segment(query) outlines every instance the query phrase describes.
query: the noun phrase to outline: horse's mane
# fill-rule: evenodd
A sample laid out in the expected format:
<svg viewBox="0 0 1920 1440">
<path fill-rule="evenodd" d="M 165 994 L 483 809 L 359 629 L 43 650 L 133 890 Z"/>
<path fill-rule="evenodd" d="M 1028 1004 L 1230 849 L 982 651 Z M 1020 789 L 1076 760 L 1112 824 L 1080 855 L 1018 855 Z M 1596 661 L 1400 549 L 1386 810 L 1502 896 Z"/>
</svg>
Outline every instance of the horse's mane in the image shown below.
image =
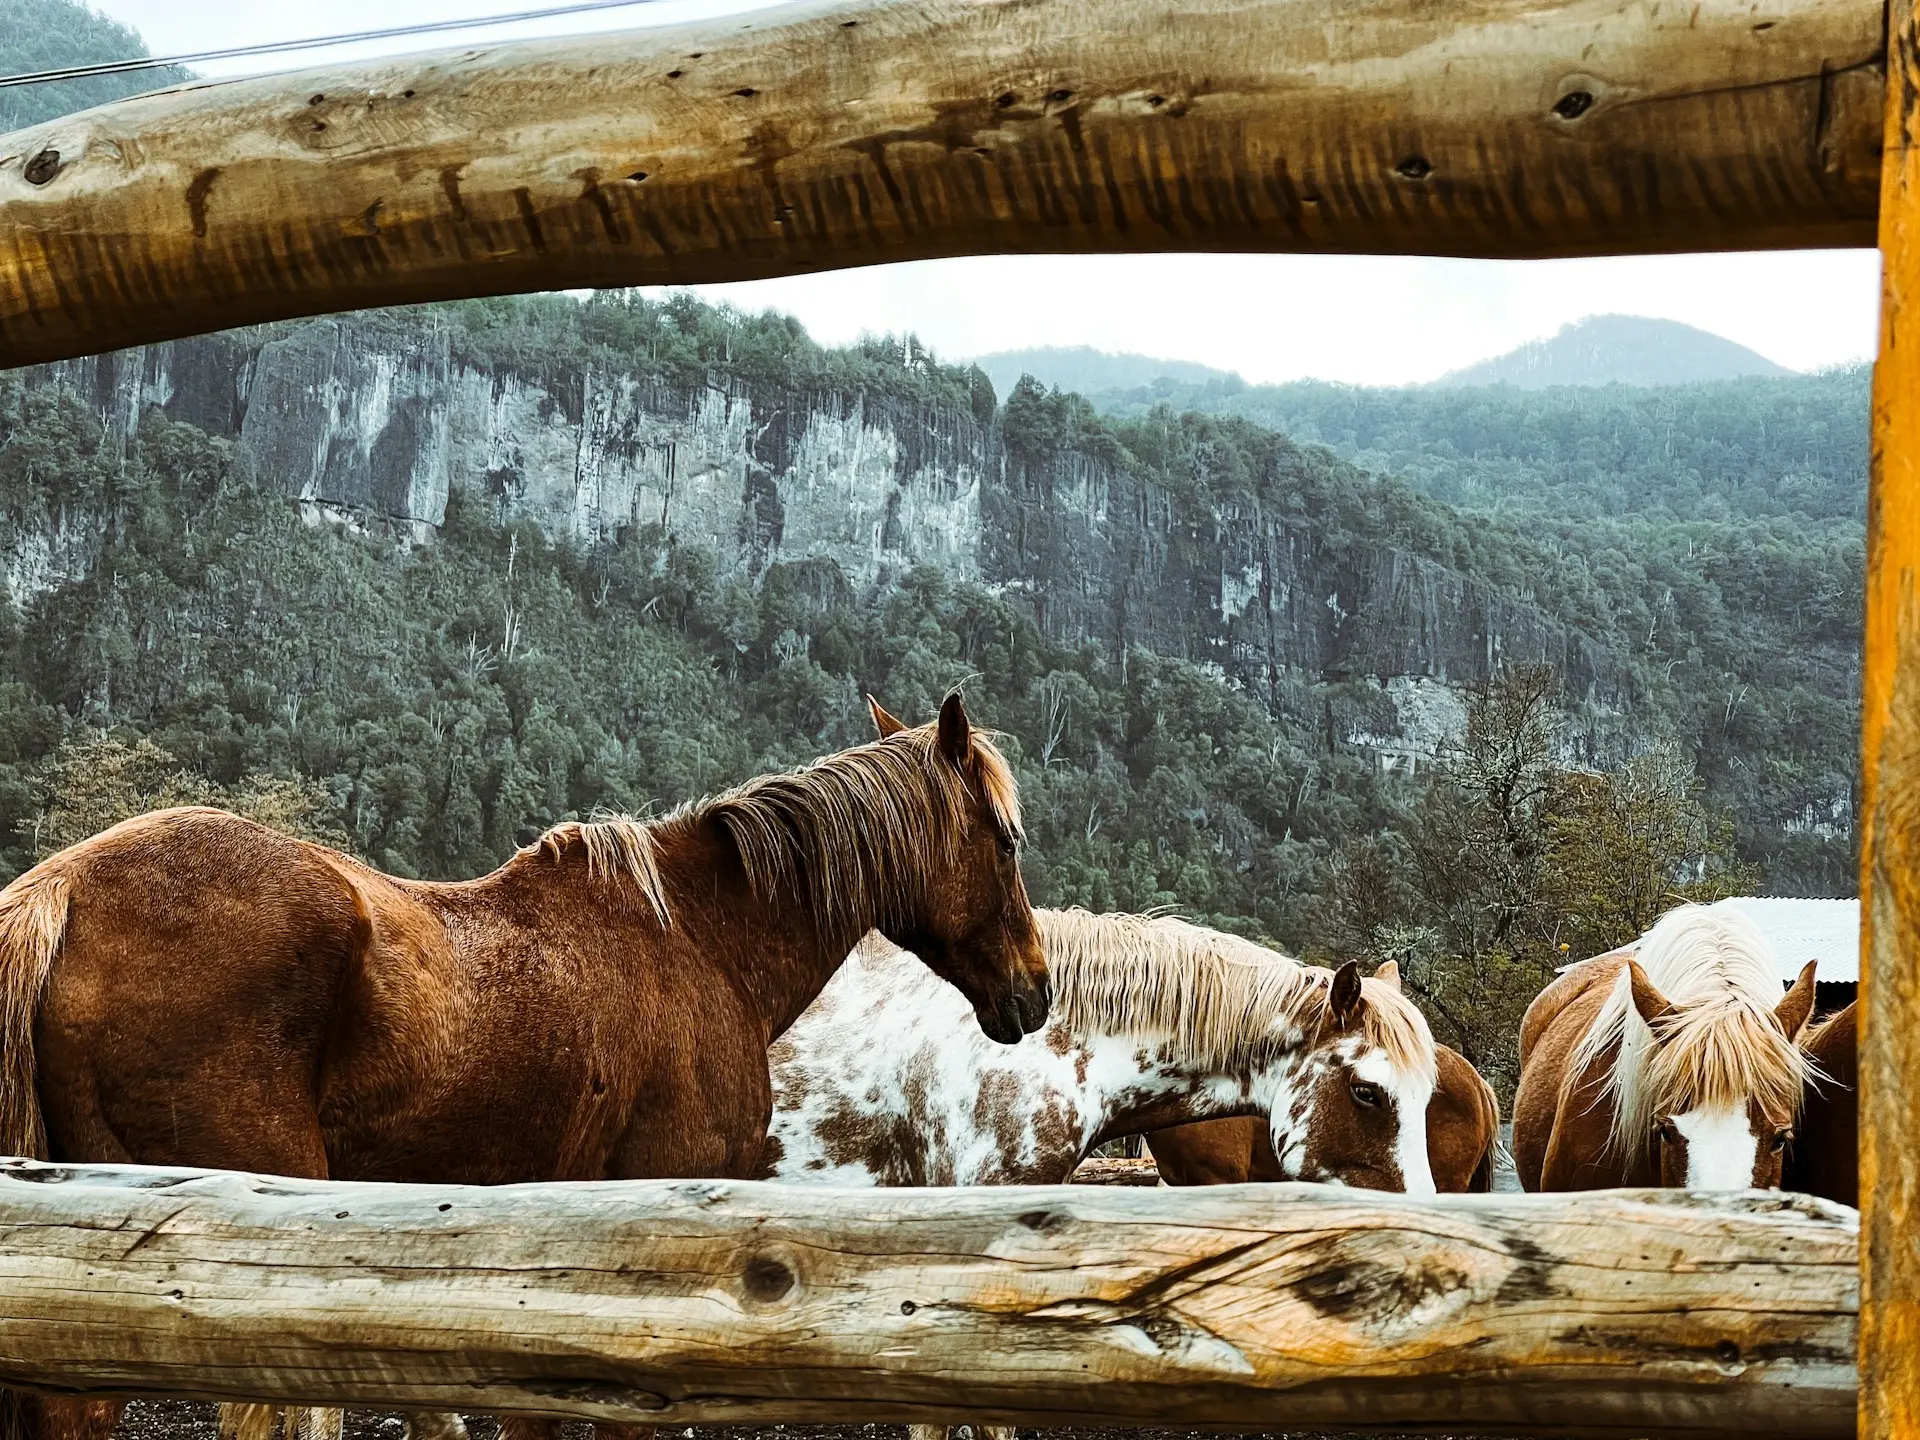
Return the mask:
<svg viewBox="0 0 1920 1440">
<path fill-rule="evenodd" d="M 729 790 L 687 803 L 653 821 L 617 816 L 559 823 L 519 854 L 560 860 L 575 843 L 583 848 L 590 874 L 624 877 L 638 888 L 664 926 L 672 922 L 658 861 L 662 839 L 707 822 L 719 826 L 734 844 L 753 892 L 764 899 L 786 885 L 796 889 L 828 932 L 899 922 L 919 890 L 914 873 L 928 863 L 956 863 L 971 801 L 967 778 L 938 751 L 934 726 L 928 724 L 825 757 L 793 772 L 757 777 Z M 986 733 L 973 729 L 974 772 L 995 822 L 1011 841 L 1023 836 L 1017 786 L 1007 761 Z"/>
<path fill-rule="evenodd" d="M 1732 906 L 1686 904 L 1667 912 L 1643 938 L 1633 958 L 1674 1008 L 1660 1023 L 1659 1043 L 1633 1004 L 1629 968 L 1624 964 L 1595 1021 L 1575 1047 L 1562 1084 L 1574 1085 L 1617 1044 L 1618 1052 L 1604 1088 L 1615 1106 L 1608 1146 L 1623 1155 L 1649 1134 L 1655 1116 L 1696 1108 L 1735 1105 L 1751 1097 L 1791 1114 L 1797 1112 L 1810 1063 L 1774 1019 L 1783 991 L 1771 946 L 1751 919 Z"/>
<path fill-rule="evenodd" d="M 1198 1065 L 1223 1066 L 1246 1053 L 1251 1035 L 1278 1047 L 1295 1041 L 1318 1023 L 1332 974 L 1248 940 L 1169 917 L 1093 913 L 1076 909 L 1035 911 L 1053 985 L 1055 1011 L 1069 1027 L 1170 1039 Z M 1424 1016 L 1397 988 L 1369 978 L 1362 981 L 1364 1038 L 1385 1052 L 1396 1069 L 1434 1076 L 1433 1042 Z"/>
</svg>

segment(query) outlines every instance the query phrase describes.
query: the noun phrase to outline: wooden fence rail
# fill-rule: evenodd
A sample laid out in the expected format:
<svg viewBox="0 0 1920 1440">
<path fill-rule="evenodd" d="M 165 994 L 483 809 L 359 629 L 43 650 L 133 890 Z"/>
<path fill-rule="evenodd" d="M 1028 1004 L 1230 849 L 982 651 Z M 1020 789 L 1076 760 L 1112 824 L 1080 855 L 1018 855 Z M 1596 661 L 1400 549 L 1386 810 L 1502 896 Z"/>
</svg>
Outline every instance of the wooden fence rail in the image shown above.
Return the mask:
<svg viewBox="0 0 1920 1440">
<path fill-rule="evenodd" d="M 644 1182 L 479 1188 L 304 1182 L 223 1173 L 0 1163 L 0 1384 L 57 1391 L 540 1413 L 663 1423 L 937 1419 L 958 1411 L 1014 1423 L 1518 1431 L 1579 1435 L 1851 1436 L 1854 1427 L 1858 1225 L 1854 1212 L 1798 1197 L 1617 1192 L 1571 1197 L 1480 1196 L 1425 1200 L 1307 1186 L 1169 1190 L 1073 1186 L 943 1191 L 830 1191 L 735 1182 Z"/>
<path fill-rule="evenodd" d="M 1885 6 L 1878 0 L 1220 0 L 853 0 L 569 41 L 483 46 L 256 79 L 182 86 L 0 137 L 0 366 L 50 360 L 248 323 L 376 305 L 563 287 L 719 281 L 954 254 L 1210 250 L 1428 253 L 1503 257 L 1874 244 L 1882 134 Z"/>
</svg>

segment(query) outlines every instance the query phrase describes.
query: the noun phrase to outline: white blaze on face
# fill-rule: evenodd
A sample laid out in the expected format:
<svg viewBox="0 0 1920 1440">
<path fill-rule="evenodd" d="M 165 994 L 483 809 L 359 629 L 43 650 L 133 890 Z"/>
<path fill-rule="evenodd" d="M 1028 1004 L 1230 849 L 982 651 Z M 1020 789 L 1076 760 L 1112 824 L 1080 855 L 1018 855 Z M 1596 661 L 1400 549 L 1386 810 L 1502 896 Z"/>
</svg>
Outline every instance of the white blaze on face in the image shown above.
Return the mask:
<svg viewBox="0 0 1920 1440">
<path fill-rule="evenodd" d="M 1745 1105 L 1697 1109 L 1673 1117 L 1673 1123 L 1687 1143 L 1687 1165 L 1686 1188 L 1702 1190 L 1743 1190 L 1752 1188 L 1759 1143 L 1753 1132 Z"/>
<path fill-rule="evenodd" d="M 1427 1144 L 1426 1114 L 1434 1091 L 1434 1083 L 1424 1076 L 1395 1069 L 1383 1050 L 1371 1049 L 1350 1063 L 1351 1072 L 1356 1079 L 1374 1084 L 1392 1097 L 1397 1128 L 1394 1151 L 1404 1193 L 1416 1195 L 1437 1195 L 1437 1187 L 1432 1174 Z"/>
</svg>

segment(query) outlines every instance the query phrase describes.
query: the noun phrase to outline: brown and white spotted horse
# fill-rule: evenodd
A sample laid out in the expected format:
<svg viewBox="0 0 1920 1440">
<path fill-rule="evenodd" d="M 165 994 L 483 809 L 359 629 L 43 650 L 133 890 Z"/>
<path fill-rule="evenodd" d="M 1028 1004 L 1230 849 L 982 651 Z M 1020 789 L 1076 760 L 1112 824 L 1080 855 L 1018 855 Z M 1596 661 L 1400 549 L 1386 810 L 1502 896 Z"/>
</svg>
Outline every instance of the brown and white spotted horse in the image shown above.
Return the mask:
<svg viewBox="0 0 1920 1440">
<path fill-rule="evenodd" d="M 897 947 L 871 936 L 771 1052 L 776 1108 L 767 1143 L 768 1179 L 844 1186 L 1060 1183 L 1103 1140 L 1214 1116 L 1259 1115 L 1286 1177 L 1433 1194 L 1424 1123 L 1434 1086 L 1434 1044 L 1423 1016 L 1399 991 L 1397 969 L 1363 980 L 1351 964 L 1335 972 L 1306 966 L 1252 942 L 1169 918 L 1038 910 L 1034 912 L 1055 995 L 1049 1024 L 1012 1048 L 976 1045 L 949 993 L 922 980 L 925 969 Z M 947 1427 L 915 1425 L 910 1440 L 940 1440 Z M 984 1440 L 1012 1440 L 1007 1426 L 975 1425 Z"/>
<path fill-rule="evenodd" d="M 1056 998 L 1048 1025 L 1014 1046 L 979 1044 L 949 988 L 925 981 L 926 967 L 880 937 L 870 937 L 770 1053 L 775 1099 L 764 1174 L 779 1181 L 845 1186 L 1061 1183 L 1100 1142 L 1211 1116 L 1264 1116 L 1285 1177 L 1433 1194 L 1424 1122 L 1434 1085 L 1434 1047 L 1423 1016 L 1399 991 L 1397 971 L 1362 980 L 1352 965 L 1335 972 L 1307 966 L 1246 940 L 1169 918 L 1039 910 L 1034 913 Z"/>
<path fill-rule="evenodd" d="M 1491 1192 L 1500 1121 L 1498 1100 L 1491 1086 L 1458 1051 L 1436 1044 L 1436 1087 L 1426 1114 L 1427 1145 L 1434 1182 L 1439 1194 Z M 1146 1144 L 1162 1179 L 1171 1186 L 1212 1185 L 1283 1180 L 1266 1128 L 1253 1116 L 1196 1122 L 1146 1134 Z"/>
</svg>

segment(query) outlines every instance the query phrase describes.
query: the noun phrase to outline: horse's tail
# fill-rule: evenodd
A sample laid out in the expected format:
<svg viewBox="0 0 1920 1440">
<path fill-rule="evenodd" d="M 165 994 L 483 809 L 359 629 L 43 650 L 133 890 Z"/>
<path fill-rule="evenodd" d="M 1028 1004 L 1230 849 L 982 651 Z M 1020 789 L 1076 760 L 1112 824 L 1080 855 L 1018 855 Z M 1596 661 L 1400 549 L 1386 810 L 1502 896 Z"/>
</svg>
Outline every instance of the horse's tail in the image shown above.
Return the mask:
<svg viewBox="0 0 1920 1440">
<path fill-rule="evenodd" d="M 34 1038 L 34 1020 L 65 930 L 71 886 L 64 874 L 39 866 L 0 891 L 0 1154 L 47 1159 L 47 1136 L 38 1096 Z M 0 1438 L 7 1432 L 4 1423 L 0 1423 Z"/>
</svg>

